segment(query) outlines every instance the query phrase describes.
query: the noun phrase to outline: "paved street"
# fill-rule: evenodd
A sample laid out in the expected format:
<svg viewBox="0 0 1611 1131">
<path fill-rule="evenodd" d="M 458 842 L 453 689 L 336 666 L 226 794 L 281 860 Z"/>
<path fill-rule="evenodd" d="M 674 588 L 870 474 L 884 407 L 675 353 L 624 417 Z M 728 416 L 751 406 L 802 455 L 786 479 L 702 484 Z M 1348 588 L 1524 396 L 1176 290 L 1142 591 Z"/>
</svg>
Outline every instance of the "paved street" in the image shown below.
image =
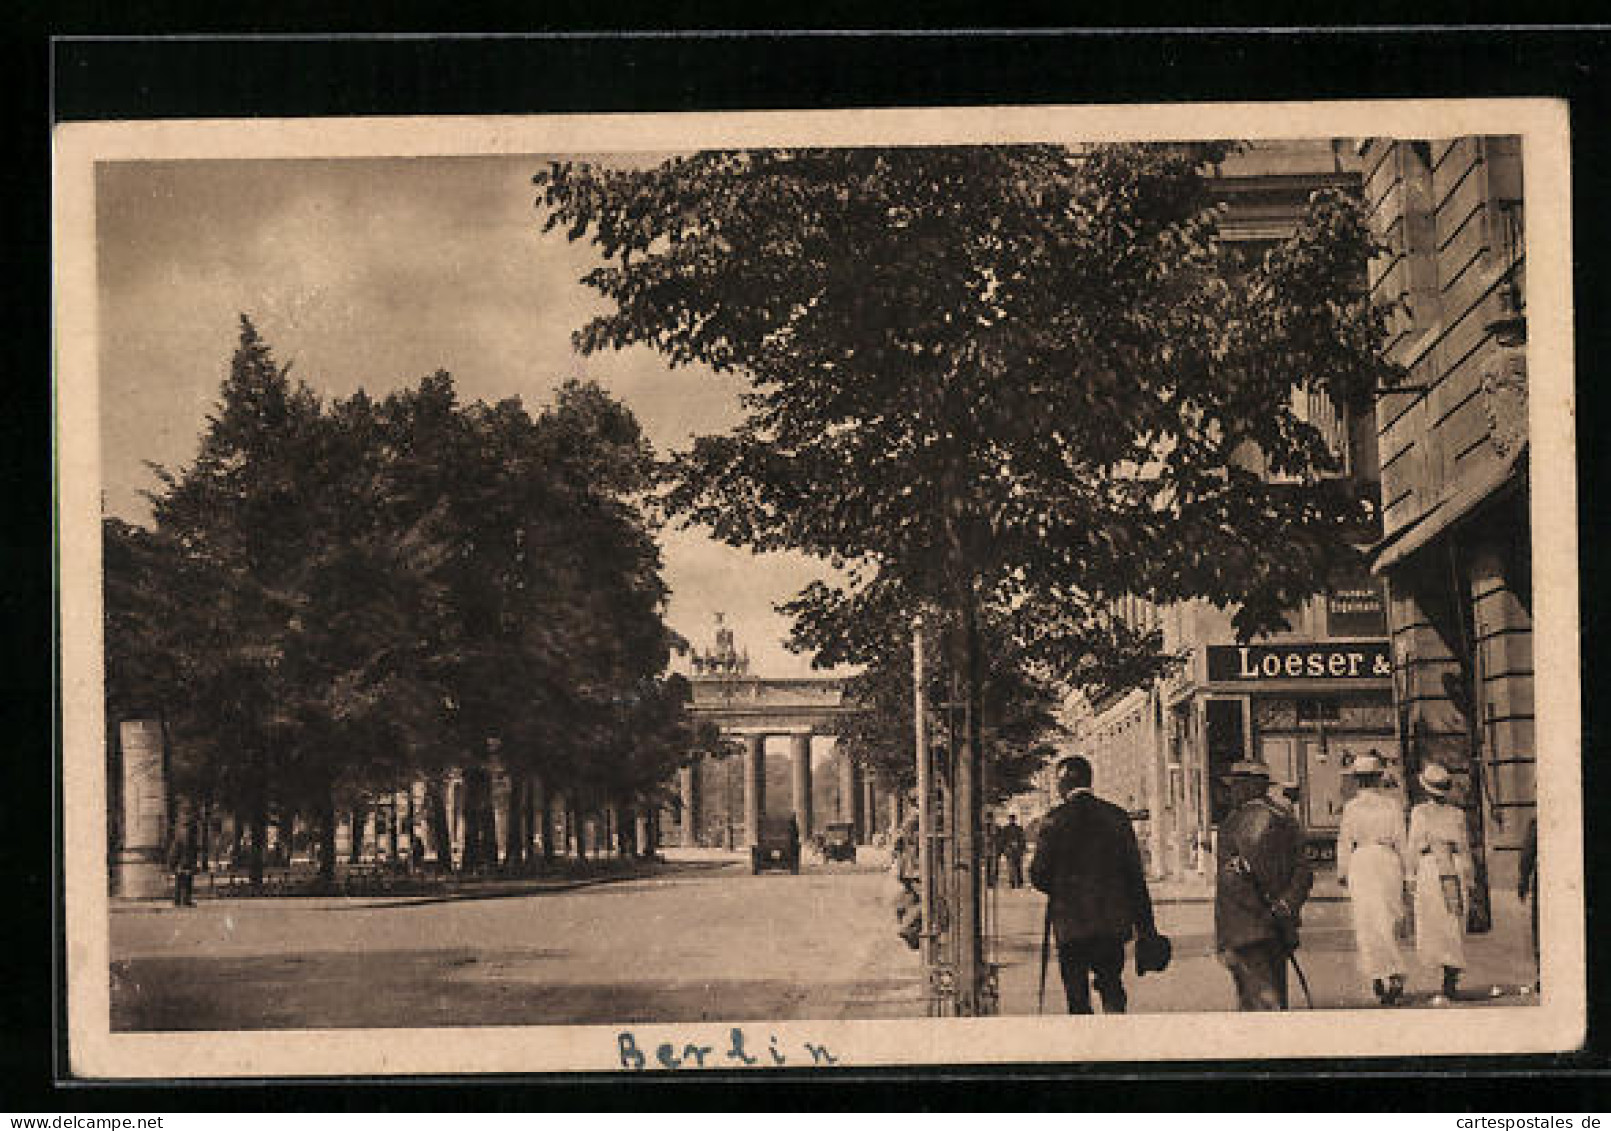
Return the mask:
<svg viewBox="0 0 1611 1131">
<path fill-rule="evenodd" d="M 212 899 L 185 911 L 158 904 L 122 905 L 111 916 L 113 1029 L 182 1029 L 556 1024 L 709 1019 L 922 1017 L 919 962 L 892 933 L 887 875 L 871 860 L 860 867 L 808 865 L 803 875 L 749 875 L 744 866 L 710 861 L 668 875 L 544 893 L 450 900 Z M 1159 925 L 1174 938 L 1176 962 L 1166 974 L 1128 980 L 1136 1012 L 1227 1009 L 1233 1006 L 1229 976 L 1211 955 L 1211 904 L 1160 890 Z M 1368 1005 L 1354 969 L 1345 902 L 1323 897 L 1306 912 L 1304 963 L 1319 1008 Z M 1034 1013 L 1042 900 L 1028 890 L 999 892 L 1003 1012 Z M 1484 1003 L 1523 1004 L 1515 983 L 1531 980 L 1521 909 L 1513 897 L 1500 896 L 1496 933 L 1471 940 L 1471 985 Z M 1061 986 L 1054 968 L 1048 976 L 1048 1006 L 1055 1011 Z M 1432 983 L 1425 974 L 1410 984 L 1423 1000 Z M 1495 984 L 1508 987 L 1498 1000 L 1486 996 Z"/>
<path fill-rule="evenodd" d="M 803 875 L 749 873 L 733 864 L 651 879 L 623 881 L 560 892 L 448 901 L 309 899 L 206 900 L 186 911 L 153 903 L 112 913 L 112 1007 L 114 1029 L 485 1025 L 844 1016 L 859 1003 L 882 1008 L 904 991 L 917 1011 L 915 960 L 889 931 L 882 870 L 808 867 Z M 896 962 L 879 962 L 879 951 L 889 951 Z"/>
</svg>

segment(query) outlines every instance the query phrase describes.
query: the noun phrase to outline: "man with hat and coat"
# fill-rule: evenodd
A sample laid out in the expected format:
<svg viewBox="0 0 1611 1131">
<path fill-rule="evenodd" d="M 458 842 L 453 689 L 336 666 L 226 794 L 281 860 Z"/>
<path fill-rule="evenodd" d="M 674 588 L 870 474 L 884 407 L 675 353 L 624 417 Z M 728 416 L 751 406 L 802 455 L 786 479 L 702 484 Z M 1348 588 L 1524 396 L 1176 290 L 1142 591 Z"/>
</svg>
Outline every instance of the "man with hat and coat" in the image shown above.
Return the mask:
<svg viewBox="0 0 1611 1131">
<path fill-rule="evenodd" d="M 1427 797 L 1411 811 L 1408 834 L 1409 870 L 1415 881 L 1416 952 L 1424 964 L 1442 969 L 1442 990 L 1431 999 L 1433 1005 L 1445 1005 L 1455 996 L 1460 975 L 1466 964 L 1464 945 L 1466 913 L 1475 878 L 1464 811 L 1453 800 L 1453 778 L 1444 766 L 1429 761 L 1419 774 L 1419 784 Z"/>
<path fill-rule="evenodd" d="M 1058 763 L 1058 787 L 1064 802 L 1045 815 L 1030 868 L 1031 885 L 1049 896 L 1048 917 L 1056 941 L 1058 961 L 1070 1014 L 1091 1014 L 1091 984 L 1093 980 L 1105 1013 L 1125 1013 L 1128 1003 L 1122 980 L 1126 942 L 1135 934 L 1151 940 L 1157 933 L 1138 844 L 1127 812 L 1092 792 L 1093 772 L 1089 760 L 1075 754 Z"/>
<path fill-rule="evenodd" d="M 1268 768 L 1258 762 L 1237 762 L 1229 769 L 1234 809 L 1221 824 L 1215 900 L 1215 945 L 1235 984 L 1239 1008 L 1245 1011 L 1285 1010 L 1288 1005 L 1287 964 L 1297 947 L 1300 910 L 1312 886 L 1313 872 L 1304 854 L 1302 831 L 1290 807 L 1270 797 Z"/>
</svg>

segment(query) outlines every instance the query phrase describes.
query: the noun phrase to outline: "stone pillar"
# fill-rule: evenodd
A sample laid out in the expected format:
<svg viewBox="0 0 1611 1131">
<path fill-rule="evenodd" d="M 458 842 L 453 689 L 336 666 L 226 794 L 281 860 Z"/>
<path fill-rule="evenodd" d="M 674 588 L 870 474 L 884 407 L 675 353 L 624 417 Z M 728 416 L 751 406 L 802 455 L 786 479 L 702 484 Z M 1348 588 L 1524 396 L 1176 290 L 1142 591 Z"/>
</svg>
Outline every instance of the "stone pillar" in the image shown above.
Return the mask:
<svg viewBox="0 0 1611 1131">
<path fill-rule="evenodd" d="M 501 865 L 507 858 L 508 842 L 510 831 L 508 824 L 508 802 L 511 789 L 511 782 L 507 775 L 500 771 L 490 775 L 490 787 L 489 792 L 493 818 L 496 859 L 490 863 Z"/>
<path fill-rule="evenodd" d="M 655 847 L 651 842 L 650 831 L 650 821 L 647 809 L 639 807 L 634 812 L 634 823 L 635 843 L 637 854 L 644 857 L 652 855 Z"/>
<path fill-rule="evenodd" d="M 465 859 L 465 783 L 461 773 L 455 772 L 449 784 L 450 799 L 449 812 L 452 851 L 456 867 Z"/>
<path fill-rule="evenodd" d="M 1469 566 L 1477 690 L 1476 700 L 1482 745 L 1483 766 L 1496 819 L 1489 833 L 1490 848 L 1506 850 L 1505 871 L 1495 879 L 1496 885 L 1514 887 L 1515 852 L 1520 846 L 1530 817 L 1534 816 L 1536 800 L 1534 776 L 1536 763 L 1532 631 L 1532 617 L 1515 588 L 1504 556 L 1494 546 L 1480 545 L 1471 550 Z"/>
<path fill-rule="evenodd" d="M 127 898 L 152 898 L 168 894 L 163 853 L 167 822 L 167 785 L 164 765 L 162 727 L 157 719 L 124 720 L 119 727 L 122 768 L 122 839 L 116 862 L 117 894 Z"/>
<path fill-rule="evenodd" d="M 869 773 L 862 775 L 861 785 L 862 789 L 861 809 L 863 817 L 862 843 L 871 843 L 878 832 L 878 818 L 876 781 L 873 775 Z"/>
<path fill-rule="evenodd" d="M 852 840 L 859 843 L 863 840 L 859 806 L 858 776 L 855 763 L 847 753 L 839 752 L 838 757 L 839 787 L 838 792 L 838 820 L 842 822 L 850 822 L 853 828 Z"/>
<path fill-rule="evenodd" d="M 811 759 L 811 733 L 790 735 L 791 757 L 791 788 L 793 809 L 802 841 L 809 839 L 813 832 L 813 817 Z"/>
<path fill-rule="evenodd" d="M 679 779 L 681 806 L 681 817 L 680 840 L 683 847 L 691 847 L 696 845 L 699 825 L 698 764 L 692 764 L 679 770 Z"/>
<path fill-rule="evenodd" d="M 753 845 L 758 842 L 760 820 L 765 811 L 765 736 L 760 734 L 744 735 L 745 825 L 747 844 Z"/>
<path fill-rule="evenodd" d="M 352 815 L 350 809 L 338 816 L 335 838 L 335 844 L 337 859 L 344 862 L 350 858 L 352 847 Z"/>
</svg>

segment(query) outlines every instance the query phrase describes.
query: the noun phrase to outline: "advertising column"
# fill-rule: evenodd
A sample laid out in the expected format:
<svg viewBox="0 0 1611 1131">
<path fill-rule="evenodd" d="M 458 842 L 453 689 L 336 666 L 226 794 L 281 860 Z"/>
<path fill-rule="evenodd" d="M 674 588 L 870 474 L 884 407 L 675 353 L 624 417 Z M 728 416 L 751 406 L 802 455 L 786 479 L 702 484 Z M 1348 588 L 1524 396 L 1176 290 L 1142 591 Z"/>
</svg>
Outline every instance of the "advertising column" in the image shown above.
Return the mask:
<svg viewBox="0 0 1611 1131">
<path fill-rule="evenodd" d="M 126 898 L 152 898 L 167 895 L 163 857 L 167 820 L 167 793 L 161 722 L 153 718 L 122 721 L 119 729 L 123 775 L 123 837 L 117 858 L 116 877 L 118 894 Z"/>
</svg>

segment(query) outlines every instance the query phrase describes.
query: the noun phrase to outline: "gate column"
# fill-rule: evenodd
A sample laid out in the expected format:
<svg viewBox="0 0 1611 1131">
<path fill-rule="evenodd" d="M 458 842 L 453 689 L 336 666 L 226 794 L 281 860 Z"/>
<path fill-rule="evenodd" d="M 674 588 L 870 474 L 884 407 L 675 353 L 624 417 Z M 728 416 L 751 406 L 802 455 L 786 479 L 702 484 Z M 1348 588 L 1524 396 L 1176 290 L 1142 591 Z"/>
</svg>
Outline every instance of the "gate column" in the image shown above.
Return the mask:
<svg viewBox="0 0 1611 1131">
<path fill-rule="evenodd" d="M 694 846 L 697 842 L 698 818 L 697 773 L 698 767 L 697 763 L 682 768 L 679 772 L 679 777 L 681 804 L 681 844 L 685 847 Z"/>
<path fill-rule="evenodd" d="M 748 845 L 758 844 L 760 820 L 765 810 L 765 734 L 748 734 L 744 736 L 745 743 L 744 766 L 745 790 L 745 827 Z"/>
<path fill-rule="evenodd" d="M 851 823 L 853 841 L 860 844 L 864 841 L 861 814 L 861 801 L 857 769 L 854 761 L 847 752 L 840 752 L 838 756 L 839 763 L 838 820 Z"/>
<path fill-rule="evenodd" d="M 813 831 L 812 779 L 811 774 L 811 733 L 791 734 L 792 780 L 793 808 L 802 841 L 809 839 Z"/>
</svg>

